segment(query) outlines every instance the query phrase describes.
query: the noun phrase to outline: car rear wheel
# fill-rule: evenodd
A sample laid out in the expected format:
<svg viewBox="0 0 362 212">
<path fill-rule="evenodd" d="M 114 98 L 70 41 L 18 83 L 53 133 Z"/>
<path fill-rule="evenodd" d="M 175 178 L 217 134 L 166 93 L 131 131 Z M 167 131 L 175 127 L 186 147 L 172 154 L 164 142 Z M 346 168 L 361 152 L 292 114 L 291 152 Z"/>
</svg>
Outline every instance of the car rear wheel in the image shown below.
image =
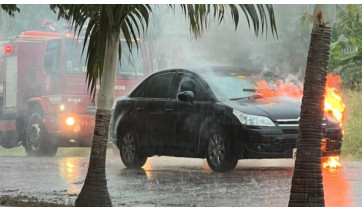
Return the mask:
<svg viewBox="0 0 362 212">
<path fill-rule="evenodd" d="M 222 134 L 220 130 L 213 130 L 207 137 L 207 160 L 208 164 L 213 171 L 218 172 L 226 172 L 231 170 L 234 169 L 237 164 L 238 160 L 237 159 L 232 152 L 230 146 L 225 138 L 226 137 Z"/>
<path fill-rule="evenodd" d="M 42 116 L 38 113 L 34 113 L 29 117 L 26 130 L 26 142 L 24 146 L 25 146 L 26 152 L 28 156 L 55 156 L 56 153 L 58 148 L 57 143 L 52 140 L 49 139 L 55 139 L 47 135 L 47 134 L 44 127 Z"/>
<path fill-rule="evenodd" d="M 124 165 L 128 168 L 140 168 L 146 163 L 147 157 L 140 151 L 139 144 L 137 139 L 137 135 L 136 137 L 133 131 L 127 131 L 123 136 L 121 139 L 120 146 L 120 153 L 121 159 Z"/>
</svg>

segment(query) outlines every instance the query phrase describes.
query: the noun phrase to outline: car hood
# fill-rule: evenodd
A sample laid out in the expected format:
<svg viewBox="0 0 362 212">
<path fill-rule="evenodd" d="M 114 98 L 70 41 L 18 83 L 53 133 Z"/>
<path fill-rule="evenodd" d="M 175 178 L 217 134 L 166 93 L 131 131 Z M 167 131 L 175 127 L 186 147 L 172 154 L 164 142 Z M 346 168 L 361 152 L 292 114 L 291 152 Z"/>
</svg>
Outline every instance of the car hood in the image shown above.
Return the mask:
<svg viewBox="0 0 362 212">
<path fill-rule="evenodd" d="M 238 110 L 247 114 L 256 115 L 266 116 L 270 118 L 275 121 L 278 119 L 297 119 L 300 117 L 301 99 L 292 98 L 286 97 L 279 97 L 277 98 L 265 98 L 249 99 L 233 100 L 223 101 L 223 103 L 234 109 Z"/>
</svg>

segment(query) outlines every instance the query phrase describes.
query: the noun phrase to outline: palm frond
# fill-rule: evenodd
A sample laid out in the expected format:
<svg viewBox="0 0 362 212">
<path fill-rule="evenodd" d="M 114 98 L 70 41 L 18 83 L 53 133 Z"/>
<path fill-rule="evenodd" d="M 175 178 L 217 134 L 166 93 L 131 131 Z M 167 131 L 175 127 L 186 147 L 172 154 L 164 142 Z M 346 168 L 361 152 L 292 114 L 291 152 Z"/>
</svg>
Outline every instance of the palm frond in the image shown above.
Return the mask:
<svg viewBox="0 0 362 212">
<path fill-rule="evenodd" d="M 16 16 L 15 15 L 15 12 L 18 12 L 19 14 L 20 10 L 17 6 L 16 4 L 1 4 L 1 9 L 2 9 L 12 17 Z"/>
<path fill-rule="evenodd" d="M 181 4 L 181 8 L 184 15 L 189 21 L 190 25 L 190 31 L 197 37 L 201 36 L 205 29 L 207 29 L 210 24 L 211 18 L 215 20 L 220 24 L 224 19 L 226 12 L 230 12 L 231 17 L 235 25 L 235 29 L 237 29 L 239 23 L 240 15 L 241 10 L 244 14 L 249 27 L 250 27 L 250 22 L 252 22 L 254 32 L 257 36 L 261 33 L 267 32 L 269 22 L 272 34 L 278 36 L 276 26 L 274 12 L 272 5 L 265 5 L 257 4 L 259 5 L 241 4 L 237 5 L 231 4 L 213 4 L 212 6 L 203 4 L 187 5 Z M 174 9 L 175 8 L 174 4 L 169 6 Z M 213 11 L 213 18 L 209 15 Z"/>
</svg>

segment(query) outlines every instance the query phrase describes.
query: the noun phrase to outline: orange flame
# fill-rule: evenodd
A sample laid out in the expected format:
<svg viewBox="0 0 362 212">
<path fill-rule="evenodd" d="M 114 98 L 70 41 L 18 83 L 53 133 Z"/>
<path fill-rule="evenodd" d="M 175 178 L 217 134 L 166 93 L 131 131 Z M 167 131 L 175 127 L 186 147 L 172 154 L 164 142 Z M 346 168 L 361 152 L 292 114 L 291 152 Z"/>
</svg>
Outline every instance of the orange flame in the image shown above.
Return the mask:
<svg viewBox="0 0 362 212">
<path fill-rule="evenodd" d="M 327 80 L 325 90 L 325 94 L 324 109 L 325 113 L 331 115 L 342 125 L 344 118 L 346 108 L 344 103 L 339 92 L 339 86 L 341 85 L 342 81 L 339 75 L 331 74 L 327 74 Z M 274 83 L 268 83 L 265 81 L 261 81 L 257 82 L 258 88 L 256 91 L 260 96 L 265 97 L 275 97 L 284 96 L 296 98 L 301 98 L 303 95 L 303 89 L 301 84 L 297 85 L 293 83 L 286 83 L 281 80 Z"/>
<path fill-rule="evenodd" d="M 257 82 L 258 88 L 256 91 L 258 95 L 262 96 L 263 97 L 274 97 L 285 96 L 297 98 L 301 98 L 303 94 L 303 90 L 301 85 L 296 85 L 292 83 L 284 83 L 282 80 L 278 81 L 274 84 L 269 84 L 265 81 L 261 81 Z"/>
<path fill-rule="evenodd" d="M 325 90 L 324 110 L 325 114 L 329 114 L 335 118 L 342 128 L 343 121 L 344 123 L 346 106 L 343 102 L 339 89 L 342 81 L 339 75 L 332 74 L 328 74 L 326 83 Z M 292 83 L 285 83 L 281 80 L 275 83 L 269 83 L 269 84 L 265 81 L 261 81 L 257 82 L 258 88 L 256 91 L 260 96 L 265 97 L 275 97 L 284 96 L 296 98 L 301 98 L 303 95 L 303 90 L 301 85 L 296 85 Z M 328 167 L 332 170 L 341 167 L 338 156 L 334 156 L 332 157 L 328 157 L 327 161 L 323 161 L 323 169 Z M 343 127 L 341 132 L 344 133 Z"/>
<path fill-rule="evenodd" d="M 324 111 L 330 114 L 342 125 L 345 116 L 345 104 L 344 104 L 340 94 L 338 88 L 342 82 L 342 81 L 339 75 L 329 74 L 327 77 L 325 92 Z"/>
<path fill-rule="evenodd" d="M 332 156 L 327 158 L 329 159 L 323 163 L 323 168 L 327 168 L 328 167 L 333 169 L 334 168 L 340 168 L 341 166 L 340 162 L 339 161 L 339 156 Z"/>
</svg>

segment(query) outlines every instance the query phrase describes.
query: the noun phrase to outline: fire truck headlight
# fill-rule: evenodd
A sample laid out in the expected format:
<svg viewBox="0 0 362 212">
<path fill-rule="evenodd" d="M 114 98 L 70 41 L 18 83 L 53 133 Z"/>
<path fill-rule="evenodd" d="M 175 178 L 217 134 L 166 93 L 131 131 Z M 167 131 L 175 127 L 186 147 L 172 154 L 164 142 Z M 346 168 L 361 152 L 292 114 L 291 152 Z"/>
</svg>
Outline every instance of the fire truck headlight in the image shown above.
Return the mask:
<svg viewBox="0 0 362 212">
<path fill-rule="evenodd" d="M 65 109 L 65 105 L 63 104 L 61 104 L 59 108 L 61 110 L 59 111 L 64 111 Z"/>
<path fill-rule="evenodd" d="M 72 117 L 68 117 L 65 121 L 66 125 L 69 126 L 73 126 L 75 123 L 75 119 Z"/>
</svg>

